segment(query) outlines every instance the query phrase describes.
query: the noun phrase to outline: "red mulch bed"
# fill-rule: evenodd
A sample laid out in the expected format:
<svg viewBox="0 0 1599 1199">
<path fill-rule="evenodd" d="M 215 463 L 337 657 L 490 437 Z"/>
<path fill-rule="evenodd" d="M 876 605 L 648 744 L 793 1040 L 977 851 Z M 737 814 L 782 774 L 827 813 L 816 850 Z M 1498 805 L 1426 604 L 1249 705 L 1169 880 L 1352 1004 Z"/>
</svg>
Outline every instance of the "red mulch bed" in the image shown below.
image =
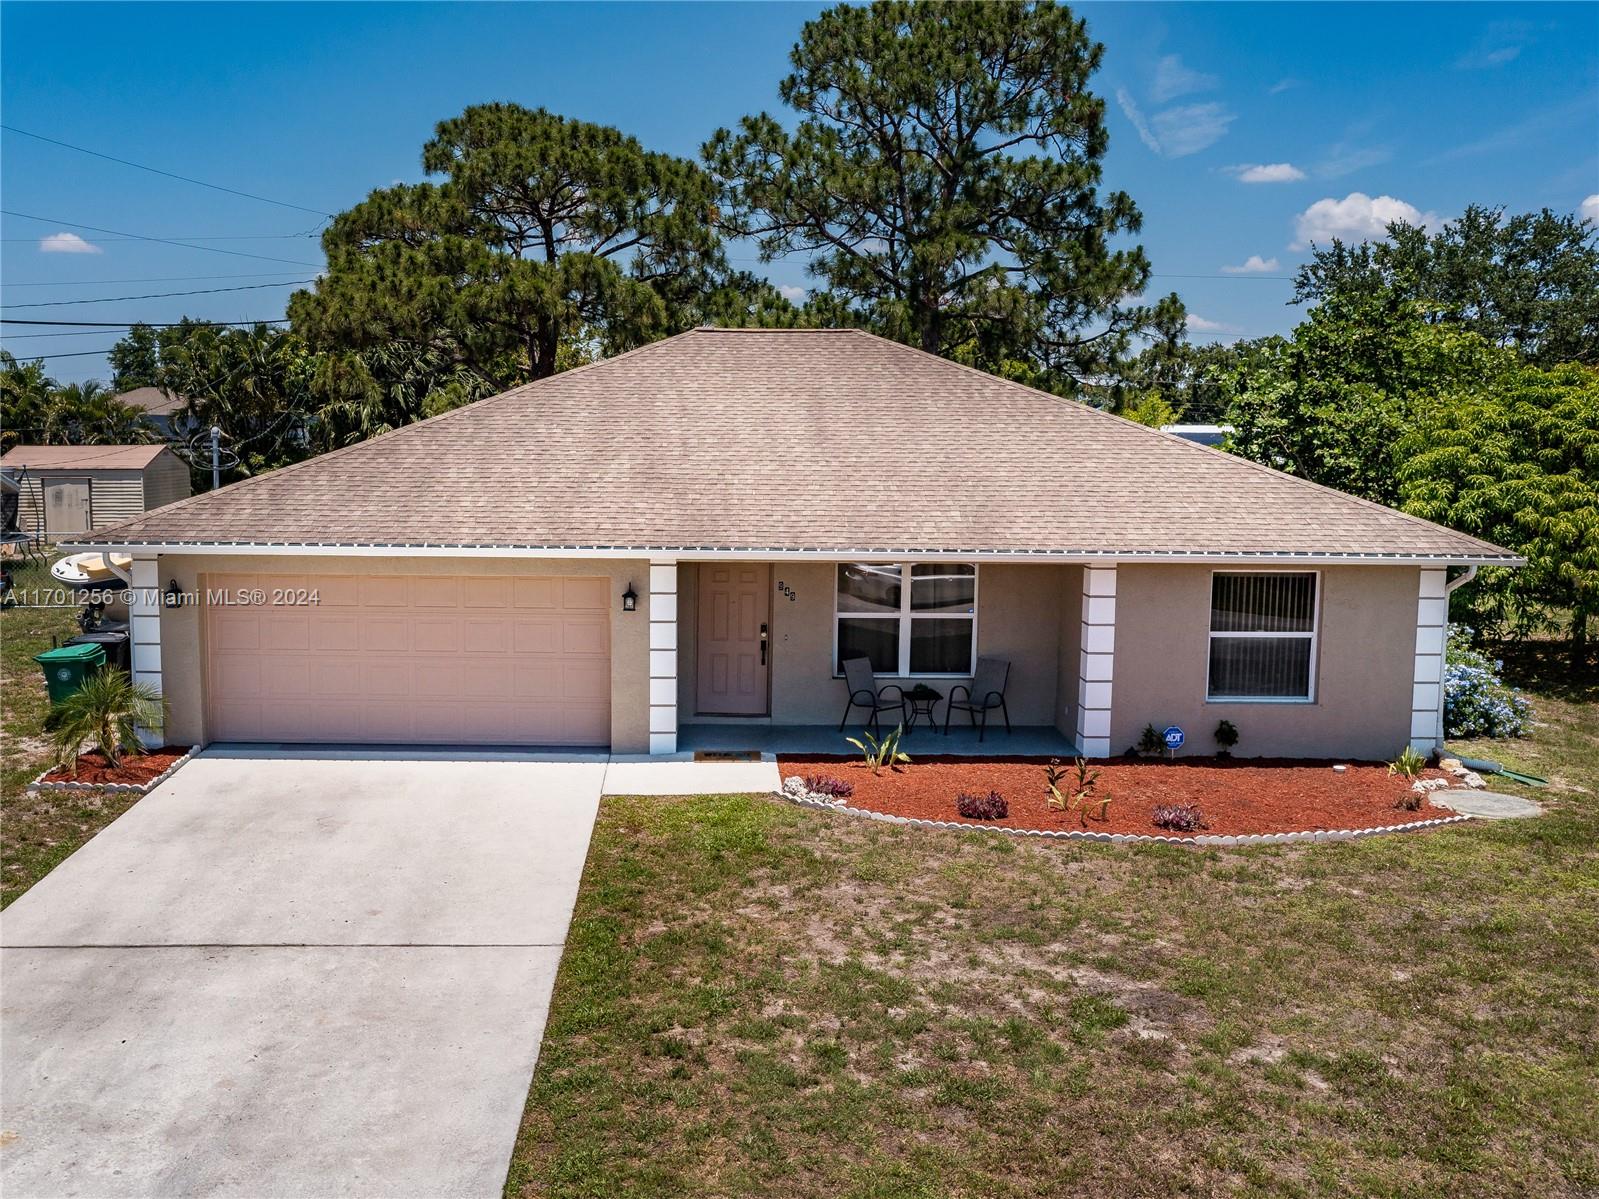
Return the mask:
<svg viewBox="0 0 1599 1199">
<path fill-rule="evenodd" d="M 87 786 L 114 784 L 144 785 L 164 772 L 191 749 L 186 746 L 163 746 L 137 756 L 124 754 L 120 767 L 111 768 L 102 754 L 94 752 L 79 755 L 77 762 L 77 778 L 73 778 L 69 770 L 62 768 L 52 769 L 41 781 L 53 783 L 75 783 Z"/>
<path fill-rule="evenodd" d="M 1456 815 L 1425 800 L 1420 810 L 1408 811 L 1394 806 L 1411 786 L 1403 777 L 1389 775 L 1385 764 L 1350 762 L 1344 772 L 1335 772 L 1330 761 L 1194 758 L 1170 761 L 1121 759 L 1092 764 L 1100 772 L 1096 792 L 1113 796 L 1105 821 L 1057 811 L 1047 806 L 1043 767 L 1048 759 L 924 757 L 896 772 L 873 773 L 858 760 L 833 756 L 781 757 L 778 763 L 783 777 L 827 774 L 855 785 L 846 805 L 894 815 L 1002 827 L 1173 836 L 1257 834 L 1384 827 Z M 964 820 L 956 810 L 956 797 L 963 791 L 984 795 L 995 789 L 1008 800 L 1009 816 L 997 821 Z M 1198 804 L 1208 827 L 1194 832 L 1178 832 L 1154 825 L 1151 808 L 1160 804 Z M 1445 777 L 1437 770 L 1426 770 L 1422 777 Z M 1068 780 L 1076 778 L 1068 762 Z"/>
</svg>

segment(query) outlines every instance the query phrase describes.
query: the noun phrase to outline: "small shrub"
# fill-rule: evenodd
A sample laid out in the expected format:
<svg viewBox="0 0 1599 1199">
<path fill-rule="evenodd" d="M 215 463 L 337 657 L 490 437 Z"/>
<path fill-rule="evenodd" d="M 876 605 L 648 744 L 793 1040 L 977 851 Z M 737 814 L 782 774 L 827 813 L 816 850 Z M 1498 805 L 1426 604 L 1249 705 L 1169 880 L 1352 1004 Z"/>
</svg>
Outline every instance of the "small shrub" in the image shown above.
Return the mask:
<svg viewBox="0 0 1599 1199">
<path fill-rule="evenodd" d="M 1389 763 L 1389 775 L 1401 775 L 1410 781 L 1414 781 L 1426 764 L 1426 757 L 1412 746 L 1406 745 L 1395 759 Z"/>
<path fill-rule="evenodd" d="M 1426 795 L 1422 792 L 1408 789 L 1395 803 L 1395 808 L 1407 811 L 1420 811 L 1426 799 Z"/>
<path fill-rule="evenodd" d="M 1158 827 L 1174 831 L 1189 832 L 1208 828 L 1200 808 L 1193 804 L 1169 804 L 1154 806 L 1152 815 L 1154 824 Z"/>
<path fill-rule="evenodd" d="M 1084 758 L 1078 757 L 1074 762 L 1075 783 L 1067 785 L 1067 775 L 1057 759 L 1052 759 L 1045 769 L 1046 802 L 1050 808 L 1068 813 L 1075 808 L 1079 811 L 1081 822 L 1086 825 L 1089 804 L 1098 806 L 1097 818 L 1102 821 L 1108 819 L 1108 807 L 1112 799 L 1108 792 L 1101 795 L 1095 795 L 1096 785 L 1101 771 L 1091 769 Z"/>
<path fill-rule="evenodd" d="M 1218 757 L 1230 757 L 1232 748 L 1238 744 L 1239 734 L 1236 727 L 1231 721 L 1223 719 L 1219 722 L 1214 734 L 1214 738 L 1219 748 Z"/>
<path fill-rule="evenodd" d="M 901 724 L 879 740 L 868 731 L 863 730 L 861 739 L 846 738 L 847 742 L 862 752 L 865 764 L 876 776 L 885 765 L 897 772 L 902 764 L 910 764 L 911 758 L 899 749 L 904 730 Z"/>
<path fill-rule="evenodd" d="M 852 797 L 854 788 L 852 783 L 829 775 L 806 775 L 803 780 L 806 790 L 814 794 L 819 794 L 839 799 Z"/>
<path fill-rule="evenodd" d="M 992 790 L 985 796 L 962 792 L 958 797 L 956 803 L 958 813 L 964 818 L 980 820 L 993 820 L 1004 819 L 1008 814 L 1008 804 L 1004 797 L 996 791 Z"/>
<path fill-rule="evenodd" d="M 127 672 L 108 668 L 88 677 L 78 691 L 66 698 L 52 711 L 50 722 L 57 766 L 70 769 L 71 777 L 77 779 L 77 759 L 87 745 L 102 754 L 112 768 L 119 766 L 125 753 L 137 756 L 143 751 L 137 736 L 137 728 L 161 729 L 167 713 L 161 695 L 145 684 L 134 683 Z"/>
<path fill-rule="evenodd" d="M 1498 737 L 1518 737 L 1524 735 L 1533 712 L 1526 700 L 1499 677 L 1503 665 L 1471 647 L 1472 629 L 1462 625 L 1451 625 L 1448 634 L 1444 680 L 1444 733 L 1449 738 Z"/>
<path fill-rule="evenodd" d="M 1164 748 L 1164 742 L 1160 733 L 1152 724 L 1147 724 L 1140 736 L 1137 746 L 1138 752 L 1148 754 L 1159 754 Z"/>
</svg>

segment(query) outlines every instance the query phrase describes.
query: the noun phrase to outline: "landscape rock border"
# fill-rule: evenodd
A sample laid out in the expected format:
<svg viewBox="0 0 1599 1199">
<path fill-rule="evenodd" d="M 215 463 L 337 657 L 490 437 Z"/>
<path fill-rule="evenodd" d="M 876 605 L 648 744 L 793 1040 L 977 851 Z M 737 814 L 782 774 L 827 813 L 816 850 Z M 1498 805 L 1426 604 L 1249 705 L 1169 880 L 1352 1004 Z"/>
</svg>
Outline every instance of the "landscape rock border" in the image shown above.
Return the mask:
<svg viewBox="0 0 1599 1199">
<path fill-rule="evenodd" d="M 929 828 L 1005 834 L 1016 837 L 1036 837 L 1110 844 L 1148 844 L 1161 843 L 1205 847 L 1239 847 L 1351 841 L 1384 834 L 1418 831 L 1470 821 L 1476 817 L 1460 815 L 1364 829 L 1318 830 L 1261 834 L 1202 834 L 1195 836 L 1176 836 L 1095 832 L 1088 830 L 1056 830 L 1021 828 L 899 816 L 844 804 L 799 797 L 779 791 L 772 794 L 777 798 L 805 808 L 841 813 L 888 823 Z"/>
<path fill-rule="evenodd" d="M 163 782 L 194 757 L 198 751 L 198 747 L 192 747 L 183 755 L 174 761 L 160 774 L 141 784 L 117 783 L 90 783 L 71 781 L 46 781 L 47 776 L 54 771 L 55 767 L 49 767 L 28 784 L 25 789 L 30 792 L 81 792 L 86 791 L 116 793 L 132 793 L 145 794 Z"/>
</svg>

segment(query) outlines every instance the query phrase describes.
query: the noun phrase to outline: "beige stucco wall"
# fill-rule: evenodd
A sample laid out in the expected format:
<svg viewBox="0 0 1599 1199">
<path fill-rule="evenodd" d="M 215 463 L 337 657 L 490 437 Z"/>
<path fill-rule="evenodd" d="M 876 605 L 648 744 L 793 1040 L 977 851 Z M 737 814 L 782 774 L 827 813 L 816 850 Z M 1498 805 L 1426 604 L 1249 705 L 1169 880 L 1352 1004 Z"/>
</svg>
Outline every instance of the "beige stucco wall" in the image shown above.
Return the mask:
<svg viewBox="0 0 1599 1199">
<path fill-rule="evenodd" d="M 1229 719 L 1239 730 L 1238 756 L 1298 756 L 1388 759 L 1408 742 L 1417 617 L 1418 569 L 1401 567 L 1345 566 L 1323 568 L 1316 697 L 1312 703 L 1212 703 L 1206 701 L 1211 567 L 1176 565 L 1122 565 L 1117 572 L 1115 655 L 1112 701 L 1112 751 L 1117 752 L 1134 743 L 1147 722 L 1159 729 L 1175 723 L 1186 731 L 1190 753 L 1214 753 L 1213 731 L 1220 720 Z"/>
<path fill-rule="evenodd" d="M 1079 618 L 1080 572 L 1073 566 L 984 563 L 979 566 L 978 619 L 978 653 L 1009 658 L 1013 665 L 1006 699 L 1013 725 L 1057 725 L 1062 717 L 1057 709 L 1063 612 L 1068 607 L 1073 623 Z M 830 562 L 774 562 L 771 617 L 771 721 L 780 724 L 837 724 L 846 700 L 845 684 L 832 673 L 835 564 Z M 697 707 L 694 628 L 698 597 L 696 564 L 686 563 L 679 567 L 679 721 L 693 722 Z M 930 684 L 947 694 L 957 680 L 930 680 Z M 780 582 L 795 594 L 792 600 L 778 589 Z M 910 682 L 886 677 L 881 682 Z"/>
<path fill-rule="evenodd" d="M 175 578 L 186 591 L 204 593 L 204 574 L 238 572 L 306 575 L 325 574 L 400 575 L 549 576 L 607 577 L 611 583 L 611 733 L 614 752 L 648 752 L 648 560 L 586 560 L 498 558 L 357 557 L 225 555 L 207 556 L 167 555 L 159 560 L 160 586 Z M 171 711 L 167 738 L 176 743 L 206 743 L 203 683 L 203 598 L 201 603 L 162 609 L 161 653 L 162 685 Z M 622 612 L 620 598 L 631 582 L 641 597 L 637 612 Z"/>
</svg>

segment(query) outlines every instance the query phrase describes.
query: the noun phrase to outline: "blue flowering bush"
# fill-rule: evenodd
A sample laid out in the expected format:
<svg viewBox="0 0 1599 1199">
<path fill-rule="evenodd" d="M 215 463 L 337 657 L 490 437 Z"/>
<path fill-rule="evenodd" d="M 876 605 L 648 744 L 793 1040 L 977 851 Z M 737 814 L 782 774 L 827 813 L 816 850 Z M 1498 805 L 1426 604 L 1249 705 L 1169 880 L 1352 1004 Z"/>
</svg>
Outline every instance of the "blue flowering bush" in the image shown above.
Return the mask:
<svg viewBox="0 0 1599 1199">
<path fill-rule="evenodd" d="M 1481 737 L 1495 738 L 1523 736 L 1532 717 L 1532 710 L 1526 700 L 1500 678 L 1501 662 L 1490 659 L 1471 646 L 1472 630 L 1465 625 L 1450 625 L 1447 643 L 1444 678 L 1444 721 L 1446 738 L 1470 738 Z"/>
</svg>

